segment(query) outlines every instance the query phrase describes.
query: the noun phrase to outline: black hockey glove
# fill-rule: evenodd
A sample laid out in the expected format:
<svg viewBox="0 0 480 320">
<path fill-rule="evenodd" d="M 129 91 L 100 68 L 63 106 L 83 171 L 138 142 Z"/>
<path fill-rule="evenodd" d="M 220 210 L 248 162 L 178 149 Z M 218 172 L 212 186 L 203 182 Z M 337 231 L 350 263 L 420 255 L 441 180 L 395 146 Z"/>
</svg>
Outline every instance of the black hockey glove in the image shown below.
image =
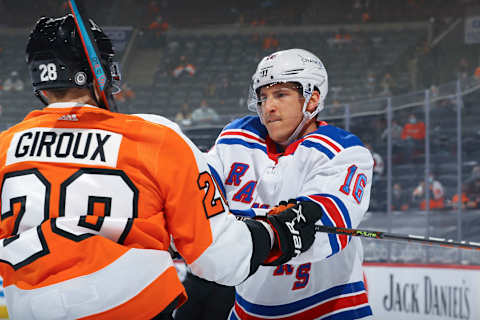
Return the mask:
<svg viewBox="0 0 480 320">
<path fill-rule="evenodd" d="M 309 249 L 313 243 L 315 238 L 315 222 L 320 219 L 322 212 L 321 208 L 315 203 L 308 201 L 299 201 L 292 199 L 287 203 L 282 201 L 279 205 L 268 212 L 266 217 L 256 217 L 255 219 L 266 221 L 272 227 L 275 237 L 275 241 L 269 256 L 262 264 L 269 266 L 275 266 L 283 264 L 287 262 L 292 258 Z"/>
</svg>

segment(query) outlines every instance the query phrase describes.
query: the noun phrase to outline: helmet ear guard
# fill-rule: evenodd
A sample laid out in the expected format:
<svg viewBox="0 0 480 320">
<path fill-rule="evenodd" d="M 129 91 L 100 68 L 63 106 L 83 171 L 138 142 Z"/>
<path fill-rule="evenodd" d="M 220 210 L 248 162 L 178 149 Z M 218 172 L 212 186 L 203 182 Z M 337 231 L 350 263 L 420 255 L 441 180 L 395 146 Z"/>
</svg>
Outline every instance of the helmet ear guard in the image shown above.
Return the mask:
<svg viewBox="0 0 480 320">
<path fill-rule="evenodd" d="M 96 98 L 94 90 L 93 78 L 85 52 L 72 15 L 70 14 L 60 18 L 52 18 L 42 17 L 37 22 L 29 37 L 26 49 L 26 60 L 29 70 L 35 95 L 44 103 L 48 103 L 39 91 L 43 90 L 49 90 L 75 88 L 89 88 L 93 99 L 97 101 L 99 106 L 104 107 Z M 106 94 L 111 96 L 114 83 L 120 80 L 120 72 L 117 64 L 113 62 L 114 50 L 111 42 L 107 35 L 90 19 L 89 25 L 96 43 L 100 52 L 100 61 L 106 72 Z"/>
</svg>

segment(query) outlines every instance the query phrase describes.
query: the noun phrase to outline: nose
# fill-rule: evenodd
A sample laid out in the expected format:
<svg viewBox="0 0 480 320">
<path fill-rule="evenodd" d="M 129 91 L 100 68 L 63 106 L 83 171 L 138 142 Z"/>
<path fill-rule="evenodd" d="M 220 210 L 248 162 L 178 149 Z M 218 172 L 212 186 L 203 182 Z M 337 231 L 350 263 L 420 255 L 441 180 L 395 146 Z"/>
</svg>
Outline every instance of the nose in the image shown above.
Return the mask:
<svg viewBox="0 0 480 320">
<path fill-rule="evenodd" d="M 273 112 L 276 108 L 276 106 L 275 99 L 274 99 L 271 97 L 267 97 L 263 103 L 263 109 L 265 113 L 269 113 Z"/>
</svg>

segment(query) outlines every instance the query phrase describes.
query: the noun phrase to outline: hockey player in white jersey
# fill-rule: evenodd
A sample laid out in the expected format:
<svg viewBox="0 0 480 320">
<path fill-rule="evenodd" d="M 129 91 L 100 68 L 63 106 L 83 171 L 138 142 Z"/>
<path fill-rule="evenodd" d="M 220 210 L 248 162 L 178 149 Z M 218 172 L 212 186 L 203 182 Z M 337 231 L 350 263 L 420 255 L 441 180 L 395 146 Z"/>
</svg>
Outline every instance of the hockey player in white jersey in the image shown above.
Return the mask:
<svg viewBox="0 0 480 320">
<path fill-rule="evenodd" d="M 263 58 L 252 78 L 251 92 L 248 105 L 259 116 L 249 116 L 235 120 L 224 128 L 209 153 L 209 159 L 213 173 L 222 184 L 233 213 L 245 216 L 262 215 L 278 204 L 280 200 L 293 198 L 299 201 L 311 201 L 319 205 L 323 213 L 321 220 L 316 223 L 330 226 L 356 228 L 360 222 L 369 205 L 373 161 L 370 153 L 355 135 L 320 120 L 318 114 L 323 108 L 328 89 L 328 77 L 323 63 L 313 54 L 303 49 L 292 49 L 277 52 Z M 228 319 L 256 320 L 261 319 L 360 319 L 371 318 L 372 313 L 364 284 L 362 268 L 363 252 L 360 240 L 343 235 L 317 233 L 313 246 L 302 255 L 281 266 L 261 266 L 257 273 L 236 287 L 236 301 Z"/>
</svg>

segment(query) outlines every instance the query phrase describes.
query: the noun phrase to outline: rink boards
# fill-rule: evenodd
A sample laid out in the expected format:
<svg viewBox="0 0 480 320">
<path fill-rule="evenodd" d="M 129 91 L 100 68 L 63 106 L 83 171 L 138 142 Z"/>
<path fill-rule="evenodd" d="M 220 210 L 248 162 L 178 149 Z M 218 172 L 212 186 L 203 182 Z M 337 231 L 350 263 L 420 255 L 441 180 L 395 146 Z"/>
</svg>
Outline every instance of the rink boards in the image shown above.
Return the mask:
<svg viewBox="0 0 480 320">
<path fill-rule="evenodd" d="M 367 282 L 369 299 L 376 319 L 402 320 L 407 319 L 411 320 L 470 319 L 480 319 L 480 266 L 441 265 L 394 264 L 380 263 L 365 263 L 365 274 Z"/>
</svg>

